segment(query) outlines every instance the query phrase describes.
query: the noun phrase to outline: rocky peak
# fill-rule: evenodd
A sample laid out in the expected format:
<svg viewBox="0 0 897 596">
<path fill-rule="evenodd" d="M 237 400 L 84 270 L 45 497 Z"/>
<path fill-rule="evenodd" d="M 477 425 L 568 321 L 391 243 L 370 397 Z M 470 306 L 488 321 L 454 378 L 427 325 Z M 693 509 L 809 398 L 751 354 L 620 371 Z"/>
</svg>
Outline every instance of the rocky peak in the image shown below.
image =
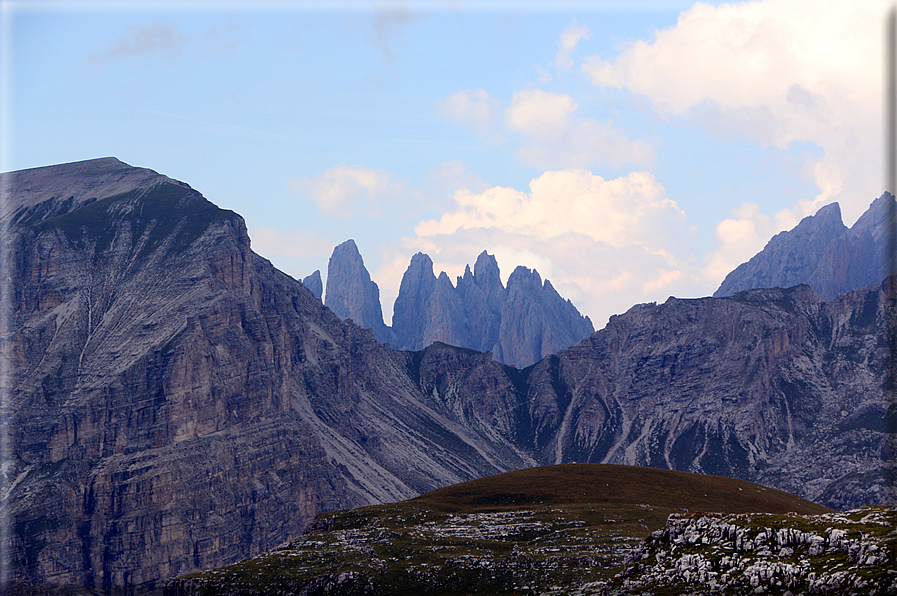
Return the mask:
<svg viewBox="0 0 897 596">
<path fill-rule="evenodd" d="M 305 277 L 301 282 L 306 288 L 310 290 L 315 297 L 320 300 L 323 293 L 323 283 L 321 277 L 320 270 L 316 270 L 310 275 Z"/>
<path fill-rule="evenodd" d="M 509 293 L 513 291 L 534 292 L 538 292 L 542 287 L 542 280 L 537 270 L 528 268 L 522 265 L 516 267 L 508 278 L 507 289 Z"/>
<path fill-rule="evenodd" d="M 499 268 L 495 257 L 484 251 L 477 258 L 472 273 L 469 265 L 454 287 L 443 271 L 438 278 L 434 277 L 432 260 L 422 252 L 415 255 L 406 271 L 394 309 L 393 324 L 397 345 L 403 349 L 421 349 L 436 341 L 482 351 L 492 351 L 494 359 L 517 366 L 526 366 L 587 336 L 593 331 L 590 321 L 579 314 L 570 302 L 561 298 L 546 279 L 544 286 L 539 272 L 520 266 L 511 275 L 506 289 L 501 281 Z"/>
<path fill-rule="evenodd" d="M 889 230 L 894 230 L 894 216 L 895 198 L 893 194 L 885 192 L 881 197 L 877 198 L 851 228 L 850 231 L 851 235 L 859 235 L 865 233 L 869 233 L 876 242 L 887 242 L 886 234 Z"/>
<path fill-rule="evenodd" d="M 436 278 L 433 272 L 433 264 L 431 258 L 423 253 L 418 253 L 413 256 L 407 269 L 403 276 L 398 295 L 394 304 L 393 324 L 392 328 L 396 338 L 396 347 L 400 349 L 421 349 L 426 327 L 427 311 L 436 283 Z"/>
<path fill-rule="evenodd" d="M 494 255 L 490 255 L 484 250 L 478 257 L 475 263 L 474 270 L 474 276 L 476 283 L 483 291 L 486 296 L 491 298 L 502 292 L 503 288 L 500 276 L 500 271 Z"/>
<path fill-rule="evenodd" d="M 582 316 L 574 306 L 559 295 L 548 280 L 543 283 L 538 271 L 519 265 L 508 278 L 507 297 L 504 303 L 501 317 L 500 344 L 498 350 L 502 361 L 526 366 L 558 351 L 560 346 L 567 347 L 590 335 L 594 330 L 590 318 Z"/>
<path fill-rule="evenodd" d="M 3 174 L 0 186 L 0 221 L 11 221 L 37 223 L 75 210 L 98 199 L 146 188 L 161 182 L 189 187 L 149 169 L 131 167 L 113 157 L 108 157 L 80 162 L 22 170 Z"/>
<path fill-rule="evenodd" d="M 876 199 L 851 229 L 846 228 L 841 221 L 840 207 L 835 203 L 823 207 L 813 216 L 805 218 L 792 230 L 780 233 L 773 237 L 762 251 L 730 273 L 715 293 L 715 297 L 727 296 L 746 289 L 777 287 L 785 288 L 801 284 L 809 284 L 826 301 L 842 293 L 879 282 L 887 275 L 886 256 L 888 237 L 887 231 L 894 226 L 894 197 L 889 192 Z"/>
<path fill-rule="evenodd" d="M 358 325 L 371 329 L 378 340 L 385 343 L 392 340 L 390 329 L 384 324 L 379 297 L 379 289 L 376 283 L 372 281 L 354 240 L 350 239 L 335 247 L 329 262 L 325 304 L 342 319 L 351 319 Z"/>
<path fill-rule="evenodd" d="M 755 288 L 790 287 L 807 282 L 815 271 L 822 255 L 828 245 L 847 230 L 841 219 L 840 207 L 836 202 L 821 208 L 815 215 L 806 217 L 793 230 L 776 234 L 762 251 L 727 275 L 720 287 L 714 294 L 715 297 L 727 296 L 739 291 Z"/>
<path fill-rule="evenodd" d="M 4 187 L 15 189 L 18 207 L 46 205 L 41 214 L 21 212 L 0 229 L 9 294 L 4 296 L 11 331 L 0 336 L 0 351 L 11 364 L 0 369 L 0 383 L 10 389 L 0 420 L 10 456 L 4 462 L 0 517 L 10 521 L 6 547 L 13 562 L 8 575 L 13 593 L 147 593 L 167 577 L 249 558 L 298 534 L 317 512 L 408 498 L 439 486 L 534 463 L 501 438 L 464 430 L 450 411 L 436 412 L 406 371 L 405 357 L 376 342 L 370 331 L 342 321 L 292 278 L 252 252 L 242 217 L 218 208 L 188 186 L 148 171 L 124 169 L 110 179 L 106 161 L 77 168 L 59 167 L 59 177 L 73 179 L 72 192 L 58 193 L 53 168 L 2 175 Z M 352 243 L 336 254 L 334 271 L 367 281 Z"/>
</svg>

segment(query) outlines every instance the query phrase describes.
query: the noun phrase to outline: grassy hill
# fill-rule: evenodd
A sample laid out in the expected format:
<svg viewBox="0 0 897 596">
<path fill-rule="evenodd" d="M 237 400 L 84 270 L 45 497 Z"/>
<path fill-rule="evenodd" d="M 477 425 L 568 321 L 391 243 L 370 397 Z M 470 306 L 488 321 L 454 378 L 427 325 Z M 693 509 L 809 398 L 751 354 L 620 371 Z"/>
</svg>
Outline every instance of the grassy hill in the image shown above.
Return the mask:
<svg viewBox="0 0 897 596">
<path fill-rule="evenodd" d="M 748 512 L 818 514 L 833 511 L 826 507 L 781 491 L 738 479 L 653 468 L 602 464 L 564 464 L 518 470 L 437 489 L 404 503 L 444 512 L 485 512 L 536 506 L 649 505 L 660 509 L 738 513 Z"/>
<path fill-rule="evenodd" d="M 569 464 L 520 470 L 442 488 L 408 501 L 320 515 L 304 537 L 269 553 L 221 569 L 190 575 L 168 583 L 166 595 L 336 594 L 571 594 L 574 585 L 580 594 L 597 593 L 623 566 L 624 561 L 653 531 L 664 527 L 669 514 L 686 512 L 822 514 L 833 510 L 780 491 L 741 480 L 650 468 L 594 464 Z"/>
</svg>

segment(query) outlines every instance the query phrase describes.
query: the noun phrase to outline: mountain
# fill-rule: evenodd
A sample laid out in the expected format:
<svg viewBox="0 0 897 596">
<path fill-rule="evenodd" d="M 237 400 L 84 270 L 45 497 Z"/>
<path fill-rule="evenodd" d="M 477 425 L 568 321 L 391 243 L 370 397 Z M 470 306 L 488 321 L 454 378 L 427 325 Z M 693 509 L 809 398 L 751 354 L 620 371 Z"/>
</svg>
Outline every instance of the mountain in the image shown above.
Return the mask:
<svg viewBox="0 0 897 596">
<path fill-rule="evenodd" d="M 393 328 L 396 337 L 394 345 L 400 349 L 419 350 L 437 341 L 481 351 L 491 351 L 496 360 L 519 367 L 525 367 L 594 333 L 591 321 L 581 315 L 569 300 L 564 300 L 547 280 L 543 283 L 538 273 L 525 267 L 517 267 L 508 279 L 507 287 L 503 287 L 495 258 L 483 251 L 476 260 L 473 274 L 468 266 L 454 286 L 443 271 L 437 279 L 431 258 L 422 252 L 415 255 L 404 275 L 394 307 Z"/>
<path fill-rule="evenodd" d="M 510 470 L 575 461 L 649 466 L 737 477 L 787 491 L 840 510 L 887 501 L 887 431 L 897 420 L 885 399 L 889 346 L 885 333 L 897 291 L 897 278 L 822 301 L 808 286 L 743 292 L 730 296 L 637 305 L 586 339 L 523 370 L 497 362 L 491 354 L 437 342 L 420 351 L 396 351 L 377 341 L 371 331 L 341 319 L 301 284 L 253 253 L 241 216 L 218 208 L 187 184 L 107 158 L 3 174 L 0 184 L 0 251 L 4 280 L 0 420 L 3 430 L 0 513 L 7 529 L 10 587 L 21 593 L 71 588 L 107 593 L 157 587 L 167 578 L 252 557 L 296 537 L 318 512 L 408 499 L 438 487 Z M 489 256 L 454 288 L 476 285 L 486 304 L 502 291 Z M 509 286 L 552 293 L 533 271 L 523 270 Z"/>
<path fill-rule="evenodd" d="M 861 218 L 849 230 L 842 222 L 839 204 L 835 203 L 824 206 L 813 216 L 806 217 L 792 230 L 780 233 L 773 237 L 762 251 L 727 275 L 714 297 L 728 296 L 745 289 L 781 287 L 786 288 L 808 283 L 824 300 L 829 300 L 842 293 L 880 282 L 887 274 L 886 258 L 889 240 L 888 230 L 894 230 L 894 195 L 885 193 L 875 200 Z"/>
<path fill-rule="evenodd" d="M 887 431 L 897 423 L 897 412 L 887 399 L 889 348 L 883 330 L 888 328 L 893 301 L 897 296 L 897 277 L 879 285 L 859 289 L 825 303 L 807 286 L 741 292 L 729 298 L 676 299 L 635 306 L 588 338 L 522 371 L 500 366 L 478 357 L 456 355 L 453 366 L 429 364 L 431 358 L 445 360 L 448 347 L 437 345 L 407 357 L 421 388 L 448 409 L 461 415 L 467 427 L 500 434 L 544 465 L 577 461 L 649 466 L 737 477 L 781 489 L 838 509 L 888 502 L 889 462 Z M 435 377 L 424 373 L 424 368 L 441 371 Z"/>
<path fill-rule="evenodd" d="M 756 514 L 757 521 L 776 513 L 794 525 L 814 520 L 813 516 L 835 513 L 826 508 L 773 489 L 734 479 L 647 468 L 593 464 L 567 464 L 511 472 L 447 487 L 404 502 L 320 515 L 304 536 L 276 550 L 229 567 L 186 576 L 167 583 L 165 593 L 171 596 L 272 593 L 307 594 L 343 593 L 390 594 L 598 594 L 617 583 L 627 561 L 642 561 L 655 544 L 644 540 L 662 536 L 668 543 L 684 534 L 691 537 L 695 530 L 682 526 L 725 513 L 738 514 L 732 524 L 745 525 L 747 515 Z M 875 529 L 876 544 L 882 551 L 896 538 L 880 539 L 896 522 L 893 514 L 880 517 L 889 524 Z M 718 511 L 717 515 L 688 516 L 682 511 Z M 869 564 L 870 571 L 884 572 L 886 560 Z M 845 536 L 841 544 L 850 548 L 856 541 Z M 628 578 L 638 570 L 630 566 Z"/>
<path fill-rule="evenodd" d="M 311 291 L 314 297 L 320 300 L 323 294 L 323 283 L 321 277 L 320 271 L 316 270 L 310 275 L 305 277 L 301 282 L 305 287 Z"/>
<path fill-rule="evenodd" d="M 2 252 L 6 314 L 2 340 L 4 398 L 0 415 L 5 439 L 1 512 L 8 524 L 9 581 L 19 592 L 70 587 L 108 593 L 128 587 L 150 588 L 170 576 L 229 563 L 266 551 L 297 534 L 320 511 L 404 499 L 450 483 L 534 464 L 533 460 L 499 437 L 467 430 L 451 412 L 439 409 L 408 375 L 405 359 L 376 341 L 370 330 L 342 321 L 300 284 L 252 252 L 242 217 L 211 204 L 187 184 L 108 158 L 9 173 L 2 176 Z"/>
<path fill-rule="evenodd" d="M 371 329 L 379 342 L 386 343 L 390 342 L 393 336 L 392 331 L 384 324 L 379 297 L 379 287 L 372 281 L 354 241 L 350 239 L 335 248 L 329 261 L 325 305 L 342 319 L 351 319 L 360 326 Z"/>
</svg>

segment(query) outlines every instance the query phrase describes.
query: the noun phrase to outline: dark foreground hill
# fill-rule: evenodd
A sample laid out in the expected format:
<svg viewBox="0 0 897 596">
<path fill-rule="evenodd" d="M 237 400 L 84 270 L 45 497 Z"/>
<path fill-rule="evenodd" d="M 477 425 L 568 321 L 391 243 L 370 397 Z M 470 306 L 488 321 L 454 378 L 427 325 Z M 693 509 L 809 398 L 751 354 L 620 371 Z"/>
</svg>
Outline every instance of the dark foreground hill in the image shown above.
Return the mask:
<svg viewBox="0 0 897 596">
<path fill-rule="evenodd" d="M 0 191 L 0 256 L 4 273 L 1 386 L 6 388 L 0 418 L 4 435 L 0 514 L 7 525 L 5 587 L 42 592 L 54 588 L 106 593 L 152 588 L 177 575 L 228 564 L 262 553 L 298 535 L 318 512 L 408 499 L 443 486 L 511 470 L 574 461 L 642 465 L 730 476 L 763 483 L 839 509 L 886 502 L 888 479 L 887 431 L 895 416 L 886 399 L 889 311 L 897 297 L 894 279 L 823 302 L 809 287 L 751 291 L 720 299 L 670 300 L 663 304 L 637 305 L 583 341 L 522 371 L 497 362 L 488 354 L 437 343 L 419 352 L 398 352 L 378 343 L 370 331 L 341 320 L 306 288 L 252 252 L 243 219 L 217 207 L 184 183 L 110 158 L 4 174 Z"/>
<path fill-rule="evenodd" d="M 168 596 L 291 594 L 423 595 L 700 593 L 712 583 L 735 595 L 763 587 L 765 593 L 801 588 L 829 594 L 890 594 L 888 570 L 895 559 L 897 510 L 871 509 L 837 515 L 829 509 L 788 494 L 740 480 L 647 468 L 590 464 L 570 464 L 517 471 L 447 487 L 404 502 L 320 515 L 304 536 L 269 553 L 232 566 L 170 581 L 165 591 Z"/>
</svg>

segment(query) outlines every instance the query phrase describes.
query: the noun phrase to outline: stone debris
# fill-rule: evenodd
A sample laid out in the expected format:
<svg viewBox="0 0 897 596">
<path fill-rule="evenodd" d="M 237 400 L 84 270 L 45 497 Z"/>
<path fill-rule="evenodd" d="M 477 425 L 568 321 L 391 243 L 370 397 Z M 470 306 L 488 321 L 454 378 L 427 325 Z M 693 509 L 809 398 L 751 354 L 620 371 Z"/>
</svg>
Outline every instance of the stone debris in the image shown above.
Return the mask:
<svg viewBox="0 0 897 596">
<path fill-rule="evenodd" d="M 756 514 L 672 514 L 664 529 L 653 532 L 649 539 L 627 557 L 625 570 L 616 577 L 611 594 L 649 593 L 662 587 L 686 588 L 696 594 L 790 593 L 795 594 L 897 594 L 897 574 L 892 572 L 897 554 L 897 507 L 868 507 L 846 512 L 811 516 Z"/>
</svg>

